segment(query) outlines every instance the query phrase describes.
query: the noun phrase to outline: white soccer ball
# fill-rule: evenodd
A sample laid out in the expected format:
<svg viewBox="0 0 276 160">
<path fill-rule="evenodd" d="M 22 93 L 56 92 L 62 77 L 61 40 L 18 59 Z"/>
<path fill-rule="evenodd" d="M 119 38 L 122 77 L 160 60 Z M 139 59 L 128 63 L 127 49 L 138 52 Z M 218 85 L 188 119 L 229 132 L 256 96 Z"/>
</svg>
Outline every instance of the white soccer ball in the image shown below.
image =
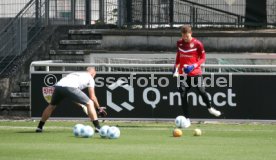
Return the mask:
<svg viewBox="0 0 276 160">
<path fill-rule="evenodd" d="M 108 138 L 112 139 L 116 139 L 120 137 L 120 131 L 118 127 L 113 126 L 109 127 L 109 129 L 107 130 L 107 134 Z"/>
<path fill-rule="evenodd" d="M 107 134 L 108 130 L 110 127 L 111 126 L 105 125 L 101 127 L 99 133 L 102 138 L 104 138 L 108 136 Z"/>
<path fill-rule="evenodd" d="M 82 124 L 76 124 L 73 128 L 73 132 L 74 136 L 79 137 L 81 136 L 81 132 L 83 131 L 84 125 Z"/>
<path fill-rule="evenodd" d="M 88 138 L 93 136 L 94 135 L 94 131 L 92 127 L 88 125 L 87 125 L 83 127 L 81 131 L 81 137 Z"/>
<path fill-rule="evenodd" d="M 175 123 L 176 127 L 179 128 L 187 128 L 188 127 L 188 123 L 186 118 L 183 116 L 178 116 L 177 118 L 176 116 Z"/>
</svg>

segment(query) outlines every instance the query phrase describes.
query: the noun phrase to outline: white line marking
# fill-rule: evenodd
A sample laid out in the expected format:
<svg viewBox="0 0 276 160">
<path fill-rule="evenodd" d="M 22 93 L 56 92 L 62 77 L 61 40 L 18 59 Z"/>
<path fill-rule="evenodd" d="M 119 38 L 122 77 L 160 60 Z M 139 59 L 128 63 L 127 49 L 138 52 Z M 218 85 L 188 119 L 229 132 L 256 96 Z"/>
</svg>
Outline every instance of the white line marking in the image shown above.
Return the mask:
<svg viewBox="0 0 276 160">
<path fill-rule="evenodd" d="M 272 129 L 271 130 L 265 129 L 219 129 L 205 128 L 201 128 L 203 131 L 208 131 L 225 132 L 276 132 L 276 130 Z M 133 127 L 129 127 L 119 126 L 119 128 L 121 128 L 124 130 L 144 130 L 170 130 L 174 128 L 174 126 L 168 126 L 168 128 L 164 126 L 164 128 L 162 127 L 154 127 L 144 126 L 146 127 L 141 126 Z M 31 129 L 35 130 L 36 128 L 37 127 L 19 126 L 0 126 L 0 129 L 3 130 L 20 129 Z M 52 126 L 46 126 L 45 129 L 55 129 L 62 130 L 60 129 L 72 130 L 73 128 L 73 126 L 71 127 Z M 196 128 L 200 128 L 195 126 L 188 129 L 183 129 L 181 130 L 186 130 L 191 131 L 195 129 Z"/>
</svg>

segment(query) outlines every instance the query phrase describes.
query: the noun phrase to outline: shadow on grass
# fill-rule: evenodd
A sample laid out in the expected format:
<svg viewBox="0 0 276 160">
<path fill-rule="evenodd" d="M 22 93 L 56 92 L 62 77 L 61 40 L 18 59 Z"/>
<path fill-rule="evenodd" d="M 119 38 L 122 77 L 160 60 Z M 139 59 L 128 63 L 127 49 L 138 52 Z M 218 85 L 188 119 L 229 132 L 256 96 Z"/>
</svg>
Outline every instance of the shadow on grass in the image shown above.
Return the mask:
<svg viewBox="0 0 276 160">
<path fill-rule="evenodd" d="M 31 134 L 32 133 L 40 135 L 41 134 L 57 133 L 61 133 L 65 131 L 47 131 L 39 132 L 35 132 L 35 130 L 29 130 L 27 131 L 17 131 L 14 133 L 27 134 Z"/>
</svg>

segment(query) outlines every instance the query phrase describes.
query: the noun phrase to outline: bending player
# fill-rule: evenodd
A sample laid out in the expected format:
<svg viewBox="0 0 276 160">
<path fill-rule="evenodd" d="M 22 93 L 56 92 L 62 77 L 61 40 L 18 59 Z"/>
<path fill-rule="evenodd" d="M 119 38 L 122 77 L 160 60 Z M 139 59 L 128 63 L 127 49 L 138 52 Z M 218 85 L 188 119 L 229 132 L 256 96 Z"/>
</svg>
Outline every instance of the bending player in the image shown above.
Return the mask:
<svg viewBox="0 0 276 160">
<path fill-rule="evenodd" d="M 43 127 L 46 122 L 53 112 L 58 104 L 65 98 L 67 97 L 73 101 L 74 102 L 80 105 L 86 113 L 92 122 L 95 127 L 96 132 L 98 132 L 100 128 L 100 127 L 97 114 L 104 116 L 108 115 L 107 114 L 103 107 L 100 107 L 94 90 L 95 84 L 94 78 L 96 74 L 96 71 L 94 67 L 88 67 L 86 72 L 74 72 L 69 74 L 63 78 L 54 86 L 55 88 L 50 104 L 44 109 L 41 119 L 36 130 L 36 132 L 41 132 L 43 131 Z M 89 97 L 81 90 L 88 87 Z"/>
<path fill-rule="evenodd" d="M 186 77 L 186 83 L 182 82 L 179 84 L 178 89 L 181 95 L 183 112 L 185 117 L 188 119 L 189 127 L 190 123 L 189 117 L 190 117 L 188 106 L 187 93 L 193 86 L 197 89 L 199 93 L 202 97 L 204 102 L 207 106 L 209 113 L 217 117 L 221 116 L 221 112 L 212 107 L 204 86 L 202 78 L 202 72 L 201 65 L 206 61 L 205 51 L 202 43 L 198 40 L 192 36 L 192 30 L 190 26 L 182 26 L 181 29 L 182 38 L 177 41 L 177 52 L 175 64 L 175 69 L 173 76 L 177 77 L 183 73 Z"/>
</svg>

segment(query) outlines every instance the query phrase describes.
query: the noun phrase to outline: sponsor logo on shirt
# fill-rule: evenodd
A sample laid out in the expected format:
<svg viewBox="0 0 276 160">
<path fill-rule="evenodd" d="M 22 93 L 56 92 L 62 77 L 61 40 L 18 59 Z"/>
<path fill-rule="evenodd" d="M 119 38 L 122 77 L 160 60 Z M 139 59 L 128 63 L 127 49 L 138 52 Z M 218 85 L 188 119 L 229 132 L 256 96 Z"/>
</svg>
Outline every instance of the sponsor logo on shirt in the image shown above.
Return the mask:
<svg viewBox="0 0 276 160">
<path fill-rule="evenodd" d="M 185 57 L 190 58 L 194 57 L 192 55 L 180 54 L 180 57 Z"/>
</svg>

